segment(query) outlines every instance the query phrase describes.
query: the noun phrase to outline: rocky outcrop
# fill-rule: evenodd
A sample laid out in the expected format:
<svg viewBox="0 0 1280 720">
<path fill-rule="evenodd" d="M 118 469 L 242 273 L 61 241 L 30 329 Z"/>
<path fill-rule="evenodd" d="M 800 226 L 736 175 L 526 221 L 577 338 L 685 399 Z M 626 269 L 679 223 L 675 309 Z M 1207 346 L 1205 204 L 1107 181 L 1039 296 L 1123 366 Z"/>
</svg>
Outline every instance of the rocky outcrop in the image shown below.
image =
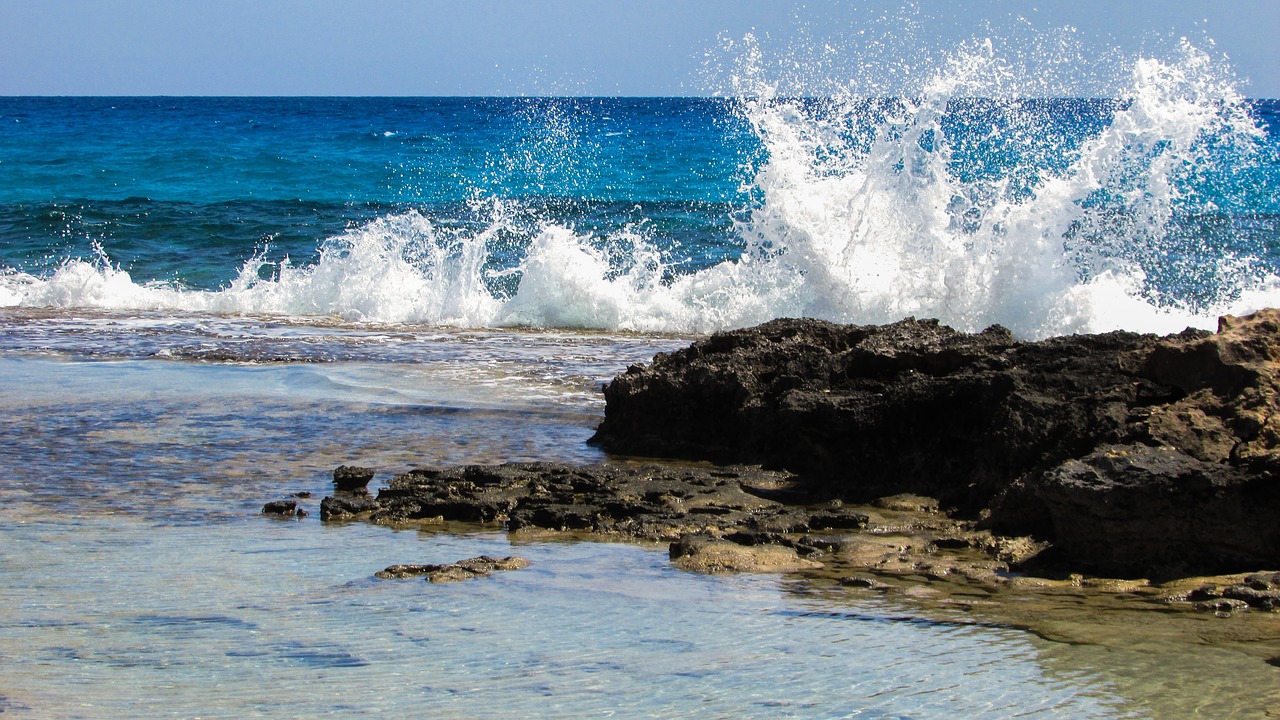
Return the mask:
<svg viewBox="0 0 1280 720">
<path fill-rule="evenodd" d="M 1255 573 L 1243 577 L 1240 582 L 1224 585 L 1204 585 L 1180 596 L 1168 599 L 1187 601 L 1197 603 L 1200 609 L 1231 612 L 1243 606 L 1266 610 L 1280 609 L 1280 573 Z"/>
<path fill-rule="evenodd" d="M 268 515 L 293 516 L 297 510 L 297 501 L 293 500 L 279 500 L 265 503 L 261 512 Z"/>
<path fill-rule="evenodd" d="M 356 493 L 362 493 L 367 492 L 367 485 L 375 475 L 375 470 L 364 467 L 343 465 L 335 469 L 333 473 L 333 484 L 337 492 Z"/>
<path fill-rule="evenodd" d="M 1273 478 L 1261 478 L 1232 465 L 1205 462 L 1171 447 L 1133 444 L 1103 446 L 1083 458 L 1071 460 L 1029 481 L 1035 498 L 1047 507 L 1057 553 L 1081 569 L 1100 569 L 1113 575 L 1169 577 L 1280 566 L 1280 533 L 1275 516 L 1280 507 L 1280 491 Z"/>
<path fill-rule="evenodd" d="M 842 326 L 816 320 L 778 320 L 754 328 L 718 334 L 675 353 L 657 356 L 649 367 L 634 366 L 605 387 L 606 417 L 592 441 L 615 453 L 763 464 L 786 469 L 813 480 L 823 495 L 856 501 L 903 492 L 925 494 L 964 511 L 977 512 L 1013 479 L 1084 454 L 1103 441 L 1121 438 L 1128 406 L 1149 401 L 1173 399 L 1170 388 L 1141 380 L 1119 366 L 1118 357 L 1154 344 L 1155 338 L 1124 333 L 1058 339 L 1041 343 L 1019 343 L 1003 328 L 993 327 L 979 334 L 964 334 L 930 321 L 907 320 L 887 326 Z"/>
<path fill-rule="evenodd" d="M 813 499 L 863 500 L 904 492 L 931 496 L 1005 534 L 1032 534 L 1054 543 L 1053 555 L 1063 567 L 1099 573 L 1154 577 L 1228 572 L 1280 565 L 1280 499 L 1276 362 L 1280 357 L 1280 313 L 1268 310 L 1243 318 L 1224 317 L 1216 335 L 1194 330 L 1166 338 L 1117 332 L 1020 343 L 999 326 L 976 334 L 964 334 L 930 321 L 907 320 L 887 326 L 842 326 L 815 320 L 779 320 L 754 328 L 714 335 L 683 350 L 657 356 L 648 367 L 634 366 L 605 387 L 607 411 L 593 442 L 617 453 L 757 464 L 798 473 Z"/>
<path fill-rule="evenodd" d="M 1020 342 L 998 326 L 973 335 L 914 318 L 887 326 L 842 326 L 815 320 L 782 320 L 709 338 L 621 375 L 606 387 L 607 414 L 592 441 L 613 452 L 730 464 L 609 464 L 578 466 L 546 463 L 420 468 L 396 477 L 374 497 L 363 490 L 373 471 L 345 466 L 334 473 L 336 493 L 321 503 L 322 520 L 366 519 L 382 523 L 503 523 L 510 531 L 578 532 L 671 543 L 673 563 L 699 571 L 814 569 L 819 561 L 850 570 L 991 584 L 1009 583 L 1009 569 L 1161 580 L 1280 567 L 1280 413 L 1280 311 L 1263 311 L 1249 317 L 1224 317 L 1218 332 L 1189 331 L 1167 338 L 1119 332 Z M 1194 602 L 1273 608 L 1274 588 L 1247 587 Z"/>
<path fill-rule="evenodd" d="M 336 496 L 329 496 L 322 499 L 320 507 L 321 521 L 360 519 L 366 517 L 376 506 L 371 496 L 366 493 L 343 493 Z"/>
<path fill-rule="evenodd" d="M 1280 566 L 1280 441 L 1280 311 L 1264 310 L 1248 317 L 1221 317 L 1218 333 L 1163 339 L 1146 352 L 1131 354 L 1120 361 L 1136 376 L 1175 389 L 1174 401 L 1133 406 L 1126 417 L 1124 443 L 1107 445 L 1024 482 L 1033 496 L 1046 506 L 1059 549 L 1066 557 L 1097 561 L 1109 572 L 1134 574 L 1155 567 L 1157 575 L 1179 575 Z"/>
<path fill-rule="evenodd" d="M 808 508 L 786 504 L 768 496 L 788 496 L 794 479 L 788 474 L 765 471 L 758 468 L 701 468 L 682 466 L 577 466 L 548 463 L 516 463 L 493 466 L 478 465 L 415 469 L 396 477 L 357 513 L 375 522 L 394 524 L 425 521 L 502 522 L 512 531 L 528 529 L 584 532 L 667 542 L 692 533 L 728 534 L 761 537 L 843 528 L 858 528 L 866 523 L 867 515 L 842 507 Z"/>
<path fill-rule="evenodd" d="M 936 500 L 911 494 L 881 498 L 873 505 L 856 508 L 835 500 L 812 505 L 794 475 L 751 467 L 699 467 L 683 465 L 569 465 L 549 463 L 524 463 L 495 466 L 458 466 L 416 469 L 393 479 L 377 496 L 324 498 L 324 518 L 332 520 L 359 518 L 386 524 L 501 523 L 515 533 L 570 532 L 627 539 L 668 542 L 673 565 L 696 572 L 790 572 L 823 568 L 826 558 L 845 568 L 908 576 L 963 579 L 984 584 L 1003 584 L 1012 565 L 1038 554 L 1045 546 L 1031 539 L 999 537 L 942 513 Z M 378 576 L 391 577 L 438 572 L 436 566 L 392 566 Z M 463 571 L 453 569 L 441 577 L 451 577 Z"/>
</svg>

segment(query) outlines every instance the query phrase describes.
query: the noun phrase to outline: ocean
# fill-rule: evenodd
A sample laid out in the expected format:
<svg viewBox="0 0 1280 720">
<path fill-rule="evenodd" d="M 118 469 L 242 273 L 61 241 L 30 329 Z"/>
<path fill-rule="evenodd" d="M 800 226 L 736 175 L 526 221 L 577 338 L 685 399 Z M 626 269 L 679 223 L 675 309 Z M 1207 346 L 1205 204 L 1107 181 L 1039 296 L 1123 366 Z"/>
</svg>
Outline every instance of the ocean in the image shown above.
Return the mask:
<svg viewBox="0 0 1280 720">
<path fill-rule="evenodd" d="M 958 619 L 913 601 L 819 588 L 802 577 L 694 575 L 671 569 L 662 546 L 509 537 L 494 527 L 415 531 L 318 521 L 333 468 L 346 463 L 377 468 L 375 485 L 418 464 L 608 459 L 586 442 L 604 412 L 599 386 L 628 366 L 712 332 L 792 315 L 868 324 L 925 316 L 971 332 L 999 322 L 1023 338 L 1123 329 L 1159 333 L 1214 326 L 1217 316 L 1280 303 L 1280 101 L 1246 98 L 1208 56 L 1188 46 L 1168 58 L 1135 60 L 1114 98 L 1027 96 L 988 79 L 992 53 L 958 54 L 909 95 L 791 94 L 754 79 L 719 98 L 0 98 L 0 462 L 0 712 L 30 718 L 349 717 L 380 713 L 442 717 L 1028 718 L 1263 717 L 1278 671 L 1257 659 L 1246 640 L 1203 642 L 1236 620 L 1133 620 L 1133 631 L 1090 632 L 1097 618 L 1064 618 L 1055 633 Z M 480 554 L 527 556 L 530 569 L 451 586 L 374 579 L 390 563 L 448 562 Z M 309 517 L 283 521 L 260 515 L 262 503 L 305 491 Z"/>
</svg>

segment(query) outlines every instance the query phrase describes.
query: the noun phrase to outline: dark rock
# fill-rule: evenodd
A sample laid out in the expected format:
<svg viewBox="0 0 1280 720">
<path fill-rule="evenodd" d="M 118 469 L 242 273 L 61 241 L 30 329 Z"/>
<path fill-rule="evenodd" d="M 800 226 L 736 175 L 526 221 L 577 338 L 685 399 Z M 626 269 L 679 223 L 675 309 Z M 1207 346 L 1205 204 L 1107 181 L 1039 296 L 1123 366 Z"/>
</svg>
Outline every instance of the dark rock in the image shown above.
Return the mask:
<svg viewBox="0 0 1280 720">
<path fill-rule="evenodd" d="M 294 500 L 281 500 L 266 503 L 262 509 L 262 514 L 287 515 L 293 515 L 297 508 L 297 502 Z"/>
<path fill-rule="evenodd" d="M 1184 599 L 1191 602 L 1200 602 L 1214 600 L 1222 598 L 1222 588 L 1214 585 L 1205 585 L 1187 592 Z"/>
<path fill-rule="evenodd" d="M 302 491 L 294 493 L 294 497 L 305 499 L 312 497 L 312 493 L 308 491 Z"/>
<path fill-rule="evenodd" d="M 447 564 L 392 565 L 374 575 L 380 579 L 423 577 L 429 582 L 438 583 L 453 582 L 488 576 L 494 572 L 521 569 L 529 566 L 527 559 L 513 556 L 498 558 L 487 556 L 481 556 Z"/>
<path fill-rule="evenodd" d="M 1222 591 L 1222 597 L 1229 599 L 1244 601 L 1254 608 L 1269 610 L 1280 608 L 1280 589 L 1268 590 L 1261 590 L 1245 585 L 1232 585 Z"/>
<path fill-rule="evenodd" d="M 979 334 L 963 334 L 932 321 L 907 320 L 887 326 L 841 326 L 816 320 L 777 320 L 755 328 L 718 334 L 675 353 L 657 356 L 647 369 L 633 368 L 606 386 L 607 414 L 592 441 L 614 452 L 778 466 L 816 480 L 827 496 L 857 501 L 914 492 L 975 513 L 1017 478 L 1087 452 L 1100 441 L 1121 436 L 1128 405 L 1145 395 L 1170 396 L 1171 390 L 1136 378 L 1118 367 L 1117 357 L 1154 344 L 1154 337 L 1120 333 L 1020 344 L 1003 328 L 993 327 Z"/>
<path fill-rule="evenodd" d="M 783 320 L 710 337 L 682 351 L 657 356 L 649 367 L 634 366 L 606 386 L 607 414 L 592 441 L 612 451 L 747 465 L 709 466 L 522 463 L 416 469 L 395 478 L 373 498 L 354 489 L 321 502 L 322 519 L 364 517 L 380 523 L 455 521 L 505 524 L 509 530 L 572 531 L 671 542 L 676 563 L 704 571 L 767 566 L 762 553 L 779 567 L 828 553 L 853 568 L 912 577 L 959 577 L 982 585 L 1010 582 L 1007 570 L 1083 571 L 1107 577 L 1152 578 L 1242 572 L 1280 562 L 1280 396 L 1280 310 L 1223 320 L 1218 334 L 1190 331 L 1166 338 L 1117 332 L 1020 343 L 998 326 L 973 335 L 914 318 L 887 326 L 841 326 L 815 320 Z M 1256 573 L 1236 587 L 1196 599 L 1223 613 L 1242 606 L 1273 607 L 1278 574 Z M 335 485 L 354 488 L 373 471 L 345 466 L 335 471 Z M 1144 587 L 1145 581 L 1099 580 L 1109 589 Z M 877 502 L 859 512 L 845 503 Z"/>
<path fill-rule="evenodd" d="M 840 578 L 839 584 L 843 586 L 871 589 L 878 589 L 886 587 L 884 583 L 872 576 L 868 575 L 855 575 Z"/>
<path fill-rule="evenodd" d="M 755 464 L 796 472 L 806 503 L 832 499 L 860 502 L 906 493 L 933 497 L 1001 534 L 1033 537 L 1056 545 L 1036 561 L 1107 574 L 1146 577 L 1233 572 L 1275 565 L 1280 558 L 1280 435 L 1280 311 L 1268 310 L 1243 318 L 1223 317 L 1217 334 L 1193 330 L 1165 338 L 1121 332 L 1020 342 L 999 326 L 971 335 L 915 318 L 884 326 L 842 326 L 816 320 L 782 320 L 710 337 L 678 352 L 657 355 L 648 367 L 634 366 L 605 386 L 606 416 L 591 441 L 615 453 Z M 778 499 L 780 491 L 764 488 L 764 496 Z"/>
<path fill-rule="evenodd" d="M 1267 572 L 1265 573 L 1255 573 L 1245 576 L 1243 583 L 1256 590 L 1280 590 L 1280 572 Z"/>
<path fill-rule="evenodd" d="M 1271 482 L 1226 465 L 1204 462 L 1170 447 L 1150 447 L 1143 445 L 1107 445 L 1080 459 L 1067 462 L 1033 482 L 1036 494 L 1046 505 L 1053 520 L 1055 546 L 1082 569 L 1133 576 L 1152 575 L 1174 577 L 1201 574 L 1204 568 L 1232 571 L 1274 564 L 1278 531 L 1274 519 L 1258 514 L 1253 501 L 1266 499 Z"/>
<path fill-rule="evenodd" d="M 691 557 L 676 565 L 704 572 L 736 571 L 775 572 L 821 567 L 799 556 L 828 553 L 841 544 L 839 533 L 865 529 L 869 515 L 837 502 L 808 507 L 789 505 L 748 492 L 748 488 L 784 489 L 795 483 L 793 475 L 750 467 L 693 467 L 682 465 L 568 465 L 548 463 L 513 463 L 495 466 L 460 466 L 414 469 L 391 480 L 375 497 L 341 494 L 321 502 L 322 519 L 362 518 L 385 524 L 452 521 L 505 524 L 509 531 L 572 531 L 665 542 L 692 537 L 706 537 L 706 547 L 679 555 Z M 405 566 L 387 569 L 384 573 L 427 572 L 436 570 Z M 455 576 L 464 570 L 450 569 Z"/>
<path fill-rule="evenodd" d="M 506 523 L 509 530 L 538 529 L 578 531 L 618 535 L 649 540 L 671 540 L 685 533 L 706 530 L 726 531 L 752 520 L 762 522 L 794 512 L 780 503 L 755 496 L 743 490 L 742 483 L 779 484 L 791 476 L 752 468 L 714 470 L 679 466 L 628 467 L 608 465 L 574 466 L 546 463 L 514 463 L 501 465 L 416 469 L 393 479 L 377 496 L 371 517 L 376 522 L 401 523 L 427 519 Z M 857 513 L 823 509 L 820 522 L 827 525 L 856 525 Z"/>
<path fill-rule="evenodd" d="M 376 508 L 376 504 L 373 499 L 366 495 L 346 495 L 348 496 L 326 497 L 320 502 L 321 521 L 355 519 L 367 514 Z"/>
<path fill-rule="evenodd" d="M 367 486 L 376 473 L 374 469 L 356 466 L 343 466 L 335 469 L 333 473 L 333 483 L 337 492 L 351 492 L 355 493 L 367 491 Z"/>
</svg>

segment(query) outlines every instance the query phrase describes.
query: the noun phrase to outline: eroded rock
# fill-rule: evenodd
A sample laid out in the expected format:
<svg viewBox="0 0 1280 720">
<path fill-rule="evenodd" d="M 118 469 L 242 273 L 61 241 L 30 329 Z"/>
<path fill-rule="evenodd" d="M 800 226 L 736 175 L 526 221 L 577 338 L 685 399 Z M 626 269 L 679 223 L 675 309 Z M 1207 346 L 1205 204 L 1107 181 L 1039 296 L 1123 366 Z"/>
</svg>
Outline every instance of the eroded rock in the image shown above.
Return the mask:
<svg viewBox="0 0 1280 720">
<path fill-rule="evenodd" d="M 372 498 L 364 494 L 345 494 L 343 495 L 325 497 L 321 502 L 320 509 L 321 519 L 325 521 L 336 520 L 349 520 L 365 518 L 377 506 Z"/>
<path fill-rule="evenodd" d="M 362 493 L 367 492 L 367 486 L 376 474 L 374 469 L 364 467 L 343 465 L 335 469 L 333 473 L 333 484 L 337 492 L 356 493 Z"/>
<path fill-rule="evenodd" d="M 294 515 L 297 509 L 297 500 L 280 500 L 278 501 L 272 501 L 265 503 L 261 511 L 263 514 L 276 515 Z"/>
<path fill-rule="evenodd" d="M 395 478 L 376 496 L 369 517 L 376 522 L 401 523 L 432 519 L 451 521 L 505 523 L 509 530 L 542 529 L 586 532 L 668 542 L 690 533 L 743 531 L 780 534 L 822 529 L 859 527 L 867 522 L 864 514 L 834 506 L 807 510 L 757 496 L 745 489 L 757 485 L 781 486 L 793 481 L 792 475 L 753 468 L 699 468 L 684 466 L 567 465 L 550 463 L 514 463 L 501 465 L 416 469 Z"/>
<path fill-rule="evenodd" d="M 446 564 L 410 564 L 392 565 L 374 575 L 381 579 L 399 579 L 423 577 L 429 582 L 438 583 L 457 582 L 490 575 L 494 572 L 515 570 L 528 567 L 529 563 L 526 559 L 514 556 L 496 558 L 486 555 Z"/>
<path fill-rule="evenodd" d="M 852 502 L 897 495 L 884 508 L 903 507 L 903 494 L 933 497 L 1002 535 L 1031 537 L 1055 547 L 1042 561 L 1105 575 L 1164 578 L 1280 565 L 1280 452 L 1280 392 L 1276 364 L 1280 356 L 1280 311 L 1266 310 L 1247 317 L 1224 317 L 1216 334 L 1190 330 L 1167 338 L 1121 332 L 1020 342 L 999 326 L 971 335 L 915 318 L 884 326 L 842 326 L 815 320 L 784 320 L 715 335 L 677 352 L 658 355 L 648 367 L 634 366 L 606 386 L 607 414 L 592 441 L 615 452 L 783 467 L 805 479 L 806 502 L 834 499 Z"/>
<path fill-rule="evenodd" d="M 852 501 L 909 493 L 938 498 L 944 504 L 975 513 L 1017 478 L 1087 452 L 1101 440 L 1121 436 L 1128 406 L 1150 396 L 1171 400 L 1174 391 L 1121 369 L 1117 358 L 1156 343 L 1156 337 L 1124 333 L 1056 339 L 1037 343 L 1020 343 L 998 325 L 976 334 L 961 333 L 932 321 L 906 320 L 885 326 L 848 326 L 806 319 L 773 321 L 757 327 L 717 334 L 678 352 L 657 355 L 648 367 L 633 367 L 606 386 L 607 413 L 592 441 L 614 452 L 779 466 L 813 480 L 827 496 Z"/>
<path fill-rule="evenodd" d="M 1258 513 L 1254 500 L 1266 498 L 1266 490 L 1256 485 L 1274 483 L 1234 467 L 1203 461 L 1170 446 L 1106 445 L 1080 459 L 1067 462 L 1033 481 L 1032 486 L 1052 516 L 1055 546 L 1081 569 L 1136 576 L 1152 573 L 1166 577 L 1202 574 L 1207 570 L 1234 570 L 1271 565 L 1277 561 L 1276 522 Z"/>
<path fill-rule="evenodd" d="M 794 549 L 774 544 L 745 545 L 707 535 L 687 535 L 670 544 L 669 553 L 674 565 L 680 569 L 711 574 L 730 572 L 761 573 L 785 573 L 824 567 L 822 563 L 800 557 Z"/>
</svg>

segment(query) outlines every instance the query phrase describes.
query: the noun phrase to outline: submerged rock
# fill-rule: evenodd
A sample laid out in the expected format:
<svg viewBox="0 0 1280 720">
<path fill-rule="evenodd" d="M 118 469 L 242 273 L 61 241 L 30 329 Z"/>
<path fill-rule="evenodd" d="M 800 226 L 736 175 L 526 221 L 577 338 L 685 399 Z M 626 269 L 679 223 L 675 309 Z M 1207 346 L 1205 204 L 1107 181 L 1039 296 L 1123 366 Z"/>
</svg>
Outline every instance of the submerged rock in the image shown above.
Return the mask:
<svg viewBox="0 0 1280 720">
<path fill-rule="evenodd" d="M 998 325 L 973 335 L 915 318 L 884 326 L 843 326 L 816 320 L 783 320 L 712 336 L 678 352 L 657 355 L 648 367 L 634 366 L 606 386 L 607 414 L 591 442 L 617 453 L 764 465 L 797 473 L 817 498 L 860 502 L 905 493 L 930 496 L 1006 535 L 1032 535 L 1055 544 L 1050 558 L 1063 568 L 1148 578 L 1217 573 L 1280 565 L 1280 452 L 1280 388 L 1276 373 L 1280 352 L 1280 311 L 1266 310 L 1244 318 L 1223 317 L 1216 335 L 1196 330 L 1164 338 L 1120 332 L 1020 342 Z"/>
<path fill-rule="evenodd" d="M 528 560 L 514 556 L 496 558 L 486 555 L 447 564 L 428 564 L 392 565 L 374 575 L 381 579 L 423 577 L 429 582 L 436 583 L 456 582 L 490 575 L 494 572 L 522 569 L 529 566 Z"/>
<path fill-rule="evenodd" d="M 681 569 L 706 573 L 742 572 L 751 573 L 783 573 L 824 567 L 822 563 L 802 558 L 794 549 L 774 544 L 756 545 L 744 545 L 710 536 L 710 535 L 685 535 L 670 545 L 669 554 L 675 566 Z"/>
</svg>

